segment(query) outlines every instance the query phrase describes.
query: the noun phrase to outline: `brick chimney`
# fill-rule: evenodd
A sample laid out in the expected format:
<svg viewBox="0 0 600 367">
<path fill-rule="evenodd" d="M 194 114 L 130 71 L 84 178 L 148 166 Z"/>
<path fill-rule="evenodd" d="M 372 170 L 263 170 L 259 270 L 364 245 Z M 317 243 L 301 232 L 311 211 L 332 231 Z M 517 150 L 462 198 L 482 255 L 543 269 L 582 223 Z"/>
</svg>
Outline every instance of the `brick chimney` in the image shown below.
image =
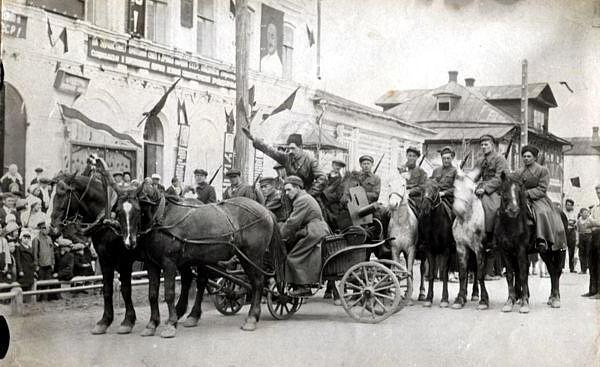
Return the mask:
<svg viewBox="0 0 600 367">
<path fill-rule="evenodd" d="M 591 129 L 593 130 L 592 135 L 592 145 L 595 146 L 600 145 L 599 131 L 599 127 L 597 126 L 595 126 Z"/>
<path fill-rule="evenodd" d="M 458 71 L 450 71 L 448 72 L 449 78 L 449 82 L 457 82 Z"/>
<path fill-rule="evenodd" d="M 475 78 L 465 78 L 465 83 L 466 87 L 473 87 L 475 83 Z"/>
</svg>

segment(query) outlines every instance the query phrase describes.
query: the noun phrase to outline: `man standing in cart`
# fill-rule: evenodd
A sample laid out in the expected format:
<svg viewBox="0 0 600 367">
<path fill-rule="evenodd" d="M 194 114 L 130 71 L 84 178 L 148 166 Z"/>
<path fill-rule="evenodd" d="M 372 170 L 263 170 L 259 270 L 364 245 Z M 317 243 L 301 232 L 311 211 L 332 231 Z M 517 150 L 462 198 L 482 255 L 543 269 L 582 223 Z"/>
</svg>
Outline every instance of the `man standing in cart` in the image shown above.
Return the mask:
<svg viewBox="0 0 600 367">
<path fill-rule="evenodd" d="M 289 246 L 285 269 L 286 281 L 293 285 L 292 297 L 311 296 L 310 286 L 318 283 L 321 264 L 321 242 L 324 237 L 330 234 L 329 228 L 324 219 L 319 205 L 315 199 L 304 190 L 304 181 L 296 176 L 288 176 L 284 183 L 285 193 L 293 203 L 293 208 L 289 217 L 281 226 L 282 237 L 287 240 Z"/>
<path fill-rule="evenodd" d="M 292 134 L 288 136 L 286 152 L 282 152 L 258 139 L 254 138 L 247 128 L 243 128 L 244 133 L 253 143 L 254 147 L 273 159 L 278 163 L 285 167 L 286 174 L 288 177 L 293 175 L 298 177 L 303 181 L 303 185 L 308 193 L 314 197 L 318 197 L 325 187 L 327 183 L 327 177 L 320 169 L 317 160 L 311 157 L 303 149 L 303 142 L 301 134 Z"/>
</svg>

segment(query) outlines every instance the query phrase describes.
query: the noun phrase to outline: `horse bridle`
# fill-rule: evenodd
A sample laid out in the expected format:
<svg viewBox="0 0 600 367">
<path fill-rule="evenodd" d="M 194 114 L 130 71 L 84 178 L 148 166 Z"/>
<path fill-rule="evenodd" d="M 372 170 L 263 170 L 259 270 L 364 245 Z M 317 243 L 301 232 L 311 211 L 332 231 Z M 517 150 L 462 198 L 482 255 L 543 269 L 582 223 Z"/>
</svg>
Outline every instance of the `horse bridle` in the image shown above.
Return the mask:
<svg viewBox="0 0 600 367">
<path fill-rule="evenodd" d="M 83 193 L 79 196 L 70 185 L 63 180 L 63 182 L 67 187 L 66 192 L 67 190 L 68 197 L 67 206 L 65 211 L 64 216 L 61 222 L 64 226 L 72 223 L 76 223 L 81 227 L 92 227 L 94 224 L 100 222 L 98 217 L 94 222 L 90 223 L 85 223 L 81 221 L 82 217 L 79 213 L 79 207 L 87 207 L 83 201 L 86 196 L 88 192 L 93 178 L 90 176 L 87 183 Z M 71 220 L 69 216 L 70 209 L 72 202 L 74 196 L 77 201 L 78 205 L 77 212 L 73 215 Z M 104 216 L 104 213 L 102 213 L 98 216 L 100 217 Z"/>
<path fill-rule="evenodd" d="M 434 196 L 434 197 L 423 195 L 423 199 L 428 200 L 431 204 L 432 205 L 432 209 L 434 209 L 441 205 L 441 198 L 439 194 L 439 190 L 437 190 Z"/>
</svg>

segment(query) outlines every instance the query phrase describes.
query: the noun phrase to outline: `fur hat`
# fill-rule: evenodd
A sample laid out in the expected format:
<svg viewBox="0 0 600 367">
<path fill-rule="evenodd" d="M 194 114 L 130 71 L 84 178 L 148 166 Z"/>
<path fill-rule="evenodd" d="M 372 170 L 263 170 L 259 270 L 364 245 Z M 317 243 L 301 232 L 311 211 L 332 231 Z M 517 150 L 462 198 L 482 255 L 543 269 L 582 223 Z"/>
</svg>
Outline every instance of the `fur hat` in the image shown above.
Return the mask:
<svg viewBox="0 0 600 367">
<path fill-rule="evenodd" d="M 303 145 L 303 141 L 302 136 L 301 134 L 290 134 L 288 137 L 286 144 L 290 144 L 293 143 L 297 146 L 300 147 Z"/>
<path fill-rule="evenodd" d="M 526 145 L 521 148 L 521 154 L 522 156 L 525 152 L 529 152 L 532 153 L 533 156 L 537 158 L 539 153 L 539 149 L 536 147 L 532 145 Z"/>
<path fill-rule="evenodd" d="M 301 188 L 304 188 L 304 184 L 302 180 L 297 176 L 290 176 L 285 179 L 284 184 L 290 184 L 298 186 Z"/>
<path fill-rule="evenodd" d="M 489 134 L 485 134 L 480 137 L 480 142 L 486 141 L 486 140 L 490 141 L 494 144 L 496 143 L 496 139 L 491 135 Z"/>
<path fill-rule="evenodd" d="M 455 156 L 455 151 L 449 146 L 445 146 L 439 151 L 442 156 L 445 154 L 451 154 L 452 158 L 456 157 Z"/>
</svg>

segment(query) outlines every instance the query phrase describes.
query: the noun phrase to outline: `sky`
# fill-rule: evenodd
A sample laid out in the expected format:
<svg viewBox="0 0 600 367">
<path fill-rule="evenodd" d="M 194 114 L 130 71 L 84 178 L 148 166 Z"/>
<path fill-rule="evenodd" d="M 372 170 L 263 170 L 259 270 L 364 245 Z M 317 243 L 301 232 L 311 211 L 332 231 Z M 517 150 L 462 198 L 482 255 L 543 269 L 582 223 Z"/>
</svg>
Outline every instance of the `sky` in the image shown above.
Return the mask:
<svg viewBox="0 0 600 367">
<path fill-rule="evenodd" d="M 599 0 L 322 0 L 322 79 L 320 87 L 346 98 L 374 107 L 374 101 L 388 90 L 434 88 L 447 83 L 449 70 L 457 70 L 459 82 L 464 83 L 464 78 L 474 77 L 477 85 L 521 84 L 521 60 L 528 59 L 529 82 L 549 82 L 559 106 L 550 111 L 550 131 L 560 136 L 591 136 L 592 126 L 600 125 L 600 30 L 591 24 L 600 24 L 600 11 L 594 12 L 595 5 L 600 8 Z M 565 80 L 573 92 L 558 83 Z"/>
</svg>

